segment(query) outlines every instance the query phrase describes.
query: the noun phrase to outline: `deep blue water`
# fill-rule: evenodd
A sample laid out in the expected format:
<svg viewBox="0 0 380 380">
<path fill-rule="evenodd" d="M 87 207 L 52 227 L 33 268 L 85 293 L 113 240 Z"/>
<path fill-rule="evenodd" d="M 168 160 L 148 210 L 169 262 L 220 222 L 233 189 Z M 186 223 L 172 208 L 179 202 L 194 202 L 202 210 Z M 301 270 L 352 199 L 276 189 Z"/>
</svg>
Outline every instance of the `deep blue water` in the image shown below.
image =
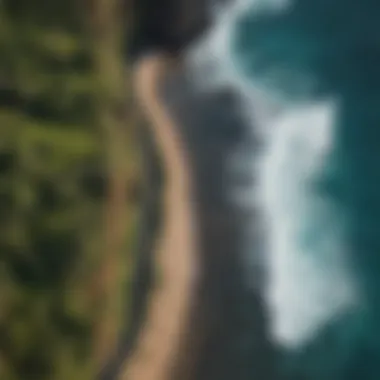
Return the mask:
<svg viewBox="0 0 380 380">
<path fill-rule="evenodd" d="M 313 380 L 380 380 L 380 27 L 380 1 L 373 0 L 291 0 L 282 10 L 271 10 L 265 7 L 258 9 L 256 0 L 234 22 L 230 57 L 238 68 L 240 76 L 254 87 L 264 88 L 270 96 L 281 100 L 283 115 L 274 123 L 267 123 L 263 128 L 273 128 L 275 137 L 267 137 L 268 164 L 262 169 L 263 183 L 267 204 L 262 207 L 271 215 L 281 215 L 268 228 L 267 238 L 269 242 L 268 261 L 270 282 L 276 283 L 267 294 L 274 323 L 273 344 L 278 345 L 281 355 L 281 374 L 282 378 Z M 330 117 L 327 128 L 311 114 L 313 109 L 329 102 L 334 102 L 334 117 Z M 321 156 L 319 141 L 322 127 L 328 147 Z M 346 282 L 353 299 L 346 298 L 344 291 L 336 290 Z M 305 261 L 305 269 L 294 270 Z M 310 159 L 310 166 L 299 165 Z M 288 128 L 289 132 L 276 132 Z M 330 302 L 327 297 L 335 293 Z M 306 306 L 299 305 L 306 300 Z"/>
</svg>

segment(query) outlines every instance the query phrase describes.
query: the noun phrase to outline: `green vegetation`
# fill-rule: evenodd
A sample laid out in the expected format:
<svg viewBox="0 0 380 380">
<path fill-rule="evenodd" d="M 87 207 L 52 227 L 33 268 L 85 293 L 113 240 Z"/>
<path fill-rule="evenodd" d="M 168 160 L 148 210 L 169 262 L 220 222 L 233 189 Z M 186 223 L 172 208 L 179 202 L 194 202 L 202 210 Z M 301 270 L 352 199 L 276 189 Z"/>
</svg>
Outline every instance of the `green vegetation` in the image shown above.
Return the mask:
<svg viewBox="0 0 380 380">
<path fill-rule="evenodd" d="M 87 11 L 84 1 L 68 0 L 58 2 L 46 0 L 3 0 L 0 6 L 0 159 L 0 380 L 93 380 L 95 372 L 111 352 L 120 329 L 125 327 L 127 317 L 123 313 L 128 295 L 127 285 L 133 262 L 131 252 L 138 218 L 139 204 L 134 194 L 140 180 L 138 149 L 133 133 L 133 120 L 127 104 L 120 45 L 120 12 L 115 11 L 117 2 L 92 1 Z M 96 16 L 100 16 L 114 28 L 96 31 Z M 115 7 L 107 13 L 103 7 Z"/>
</svg>

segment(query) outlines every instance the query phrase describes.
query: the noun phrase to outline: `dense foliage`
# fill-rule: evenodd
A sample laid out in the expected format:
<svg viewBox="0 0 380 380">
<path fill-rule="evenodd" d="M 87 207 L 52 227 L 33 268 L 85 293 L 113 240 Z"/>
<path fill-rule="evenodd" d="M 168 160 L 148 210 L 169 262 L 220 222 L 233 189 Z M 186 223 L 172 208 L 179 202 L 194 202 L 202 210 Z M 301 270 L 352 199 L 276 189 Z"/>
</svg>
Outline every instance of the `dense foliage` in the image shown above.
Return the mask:
<svg viewBox="0 0 380 380">
<path fill-rule="evenodd" d="M 97 272 L 109 254 L 104 243 L 105 213 L 107 202 L 108 171 L 107 152 L 113 149 L 99 126 L 96 104 L 99 99 L 99 81 L 102 71 L 94 73 L 92 60 L 96 42 L 90 44 L 83 3 L 71 0 L 57 2 L 45 0 L 3 0 L 0 5 L 0 262 L 0 380 L 45 380 L 93 379 L 94 361 L 94 329 L 100 317 L 96 289 Z M 123 208 L 125 216 L 123 249 L 115 254 L 118 272 L 112 274 L 116 279 L 113 297 L 119 306 L 126 302 L 128 277 L 132 266 L 130 253 L 138 210 L 138 203 L 133 191 L 139 182 L 137 147 L 129 133 L 124 142 L 126 159 L 120 167 L 129 182 Z M 123 313 L 113 310 L 113 324 L 120 327 L 125 323 Z M 125 129 L 129 128 L 125 114 Z"/>
</svg>

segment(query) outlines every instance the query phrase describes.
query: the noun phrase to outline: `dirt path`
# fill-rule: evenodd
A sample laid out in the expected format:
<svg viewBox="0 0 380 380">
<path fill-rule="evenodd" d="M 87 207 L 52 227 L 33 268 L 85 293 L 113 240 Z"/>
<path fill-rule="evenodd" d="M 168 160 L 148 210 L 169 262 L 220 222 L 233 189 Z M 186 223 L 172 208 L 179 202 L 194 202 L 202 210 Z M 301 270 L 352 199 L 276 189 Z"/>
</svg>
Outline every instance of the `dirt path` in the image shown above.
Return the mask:
<svg viewBox="0 0 380 380">
<path fill-rule="evenodd" d="M 148 310 L 147 319 L 140 335 L 136 348 L 122 373 L 120 380 L 168 380 L 173 366 L 179 353 L 182 340 L 188 324 L 188 319 L 195 288 L 197 269 L 196 257 L 197 243 L 194 225 L 194 218 L 191 202 L 191 172 L 187 155 L 175 125 L 160 99 L 159 89 L 170 65 L 169 59 L 164 56 L 156 54 L 149 57 L 144 57 L 136 66 L 134 75 L 135 81 L 135 90 L 142 109 L 150 123 L 164 165 L 165 175 L 165 186 L 163 196 L 164 208 L 163 223 L 156 246 L 155 257 L 155 262 L 158 273 L 158 282 L 148 301 Z"/>
</svg>

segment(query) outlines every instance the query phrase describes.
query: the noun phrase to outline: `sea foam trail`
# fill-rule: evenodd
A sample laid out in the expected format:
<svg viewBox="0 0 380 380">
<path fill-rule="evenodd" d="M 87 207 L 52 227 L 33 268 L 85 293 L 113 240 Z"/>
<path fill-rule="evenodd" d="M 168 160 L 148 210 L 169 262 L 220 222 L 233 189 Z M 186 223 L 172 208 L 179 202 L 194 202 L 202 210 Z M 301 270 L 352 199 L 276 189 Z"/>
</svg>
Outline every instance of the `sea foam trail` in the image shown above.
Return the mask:
<svg viewBox="0 0 380 380">
<path fill-rule="evenodd" d="M 259 208 L 265 228 L 266 240 L 265 264 L 268 280 L 263 294 L 269 310 L 271 321 L 271 337 L 278 344 L 286 348 L 297 349 L 310 340 L 330 321 L 355 304 L 355 286 L 351 279 L 345 257 L 343 216 L 334 203 L 313 188 L 329 165 L 334 144 L 334 124 L 337 101 L 331 99 L 315 102 L 292 103 L 280 98 L 275 90 L 270 91 L 242 72 L 232 48 L 241 16 L 251 12 L 259 12 L 264 9 L 271 12 L 281 12 L 292 4 L 285 0 L 239 0 L 231 3 L 225 7 L 215 7 L 215 27 L 189 52 L 189 61 L 201 90 L 207 91 L 226 85 L 234 87 L 243 97 L 242 110 L 252 126 L 252 134 L 259 137 L 264 147 L 249 164 L 258 182 L 249 191 L 250 196 L 244 198 L 244 202 Z M 254 242 L 248 248 L 247 261 L 255 261 L 256 249 Z M 241 166 L 248 163 L 240 161 Z"/>
</svg>

